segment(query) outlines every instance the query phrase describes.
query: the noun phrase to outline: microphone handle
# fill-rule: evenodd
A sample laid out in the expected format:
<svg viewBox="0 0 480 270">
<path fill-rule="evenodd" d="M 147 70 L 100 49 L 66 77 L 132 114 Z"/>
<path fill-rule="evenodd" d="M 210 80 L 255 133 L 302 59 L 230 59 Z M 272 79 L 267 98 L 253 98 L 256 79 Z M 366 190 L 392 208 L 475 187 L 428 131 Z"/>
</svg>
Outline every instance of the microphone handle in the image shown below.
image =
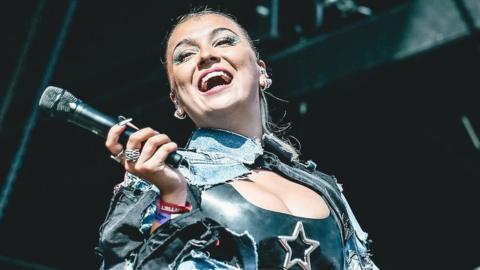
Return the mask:
<svg viewBox="0 0 480 270">
<path fill-rule="evenodd" d="M 113 126 L 118 123 L 118 120 L 99 111 L 90 106 L 82 102 L 77 103 L 71 103 L 70 106 L 76 106 L 67 121 L 77 125 L 101 137 L 106 138 L 108 134 L 109 129 Z M 169 154 L 166 160 L 166 163 L 176 168 L 181 164 L 185 162 L 182 155 L 175 152 Z M 124 132 L 120 135 L 119 142 L 125 146 L 127 142 L 130 135 L 137 131 L 137 130 L 129 126 L 127 126 Z"/>
</svg>

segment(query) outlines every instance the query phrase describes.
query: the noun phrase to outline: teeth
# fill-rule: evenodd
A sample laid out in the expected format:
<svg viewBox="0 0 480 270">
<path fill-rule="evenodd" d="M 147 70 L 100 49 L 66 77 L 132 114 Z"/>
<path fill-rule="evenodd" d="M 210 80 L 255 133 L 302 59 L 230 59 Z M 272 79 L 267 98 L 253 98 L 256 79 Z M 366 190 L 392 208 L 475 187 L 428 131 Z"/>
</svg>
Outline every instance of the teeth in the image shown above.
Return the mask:
<svg viewBox="0 0 480 270">
<path fill-rule="evenodd" d="M 205 76 L 202 79 L 202 89 L 205 90 L 206 90 L 207 86 L 207 81 L 212 78 L 217 76 L 221 76 L 227 83 L 230 81 L 230 78 L 225 72 L 221 71 L 215 71 L 210 73 L 209 73 Z"/>
<path fill-rule="evenodd" d="M 202 84 L 209 80 L 209 79 L 214 77 L 217 76 L 226 76 L 228 77 L 225 72 L 221 71 L 213 71 L 215 72 L 208 73 L 202 80 Z"/>
</svg>

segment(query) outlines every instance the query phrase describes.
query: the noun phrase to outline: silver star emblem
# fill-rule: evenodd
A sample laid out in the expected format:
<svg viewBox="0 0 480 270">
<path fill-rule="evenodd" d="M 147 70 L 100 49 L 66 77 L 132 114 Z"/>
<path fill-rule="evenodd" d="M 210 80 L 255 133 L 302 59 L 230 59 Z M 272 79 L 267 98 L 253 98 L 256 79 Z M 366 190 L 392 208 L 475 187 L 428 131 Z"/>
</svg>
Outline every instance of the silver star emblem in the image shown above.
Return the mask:
<svg viewBox="0 0 480 270">
<path fill-rule="evenodd" d="M 285 269 L 289 269 L 297 263 L 302 269 L 307 270 L 311 270 L 310 255 L 320 244 L 318 241 L 313 240 L 306 237 L 304 229 L 302 222 L 297 222 L 292 235 L 290 236 L 278 236 L 279 240 L 281 244 L 286 250 L 286 254 L 283 266 Z M 288 242 L 295 241 L 300 234 L 301 240 L 304 244 L 309 246 L 304 252 L 303 258 L 294 258 L 292 261 L 292 249 Z"/>
</svg>

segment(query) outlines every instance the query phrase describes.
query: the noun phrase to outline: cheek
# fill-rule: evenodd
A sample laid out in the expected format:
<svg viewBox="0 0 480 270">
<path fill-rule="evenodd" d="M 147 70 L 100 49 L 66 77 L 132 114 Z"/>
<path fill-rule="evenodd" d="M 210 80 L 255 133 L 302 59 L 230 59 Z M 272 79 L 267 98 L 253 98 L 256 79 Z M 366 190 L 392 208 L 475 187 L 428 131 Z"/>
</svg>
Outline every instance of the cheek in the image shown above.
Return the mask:
<svg viewBox="0 0 480 270">
<path fill-rule="evenodd" d="M 192 88 L 191 75 L 192 74 L 187 67 L 176 67 L 172 69 L 172 73 L 170 77 L 172 89 L 173 87 L 176 91 L 177 97 L 179 99 L 180 103 L 184 105 L 192 103 L 192 91 L 196 90 Z"/>
<path fill-rule="evenodd" d="M 174 87 L 179 90 L 186 87 L 191 84 L 191 74 L 188 69 L 189 68 L 183 67 L 177 67 L 172 69 L 172 71 L 171 82 Z"/>
<path fill-rule="evenodd" d="M 259 72 L 258 74 L 257 68 L 257 64 L 255 55 L 253 53 L 249 47 L 248 49 L 244 49 L 240 54 L 238 51 L 230 54 L 227 59 L 231 59 L 230 60 L 233 66 L 237 69 L 241 69 L 246 71 L 248 72 L 244 73 L 247 77 L 246 78 L 253 80 L 258 80 Z"/>
<path fill-rule="evenodd" d="M 259 71 L 258 71 L 256 62 L 253 60 L 249 61 L 245 61 L 245 63 L 244 64 L 247 70 L 248 71 L 246 75 L 248 76 L 247 78 L 249 82 L 249 83 L 253 88 L 253 86 L 257 86 L 259 81 Z"/>
</svg>

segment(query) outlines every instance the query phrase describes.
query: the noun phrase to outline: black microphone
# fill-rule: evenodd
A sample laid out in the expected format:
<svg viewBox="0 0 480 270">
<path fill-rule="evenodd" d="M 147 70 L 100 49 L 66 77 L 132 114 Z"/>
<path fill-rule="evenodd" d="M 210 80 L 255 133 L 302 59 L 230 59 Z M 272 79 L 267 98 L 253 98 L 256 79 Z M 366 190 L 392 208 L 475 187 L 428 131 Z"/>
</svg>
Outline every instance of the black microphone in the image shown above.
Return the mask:
<svg viewBox="0 0 480 270">
<path fill-rule="evenodd" d="M 110 128 L 119 122 L 118 120 L 101 112 L 86 104 L 66 90 L 53 86 L 49 86 L 44 90 L 38 105 L 52 117 L 59 118 L 67 121 L 88 130 L 101 137 L 106 138 Z M 181 164 L 186 162 L 180 154 L 173 152 L 166 158 L 166 163 L 176 168 Z M 128 137 L 137 130 L 127 125 L 127 127 L 120 137 L 119 140 L 124 146 L 128 140 Z"/>
</svg>

